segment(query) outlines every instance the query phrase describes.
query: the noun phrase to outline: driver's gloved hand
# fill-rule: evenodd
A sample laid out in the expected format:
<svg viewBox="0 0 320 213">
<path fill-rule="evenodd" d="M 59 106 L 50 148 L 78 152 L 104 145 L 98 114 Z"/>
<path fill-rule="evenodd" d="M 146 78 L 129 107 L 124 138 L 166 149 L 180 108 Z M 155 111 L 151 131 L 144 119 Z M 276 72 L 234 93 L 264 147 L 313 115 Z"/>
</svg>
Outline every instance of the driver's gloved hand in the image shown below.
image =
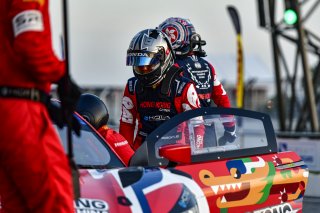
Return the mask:
<svg viewBox="0 0 320 213">
<path fill-rule="evenodd" d="M 52 121 L 60 128 L 63 128 L 66 124 L 67 122 L 64 115 L 63 114 L 62 109 L 59 102 L 51 100 L 52 101 L 48 101 L 47 106 L 48 112 Z M 79 137 L 80 135 L 81 125 L 76 117 L 72 115 L 72 129 Z"/>
<path fill-rule="evenodd" d="M 237 136 L 236 135 L 235 126 L 231 126 L 233 127 L 225 127 L 224 135 L 221 137 L 220 137 L 218 141 L 219 145 L 219 146 L 223 146 L 224 145 L 228 142 L 228 143 L 232 143 L 236 140 Z"/>
<path fill-rule="evenodd" d="M 68 76 L 63 76 L 58 82 L 58 86 L 57 90 L 59 98 L 61 102 L 62 108 L 67 111 L 72 113 L 75 111 L 76 105 L 80 96 L 82 92 L 80 87 Z"/>
<path fill-rule="evenodd" d="M 61 120 L 64 124 L 68 124 L 72 125 L 72 129 L 76 134 L 80 136 L 80 130 L 81 126 L 79 122 L 75 117 L 73 114 L 75 110 L 78 100 L 82 92 L 80 87 L 74 82 L 73 82 L 69 76 L 66 75 L 60 79 L 58 83 L 58 87 L 57 90 L 59 98 L 61 102 L 61 106 L 59 114 L 62 116 Z"/>
</svg>

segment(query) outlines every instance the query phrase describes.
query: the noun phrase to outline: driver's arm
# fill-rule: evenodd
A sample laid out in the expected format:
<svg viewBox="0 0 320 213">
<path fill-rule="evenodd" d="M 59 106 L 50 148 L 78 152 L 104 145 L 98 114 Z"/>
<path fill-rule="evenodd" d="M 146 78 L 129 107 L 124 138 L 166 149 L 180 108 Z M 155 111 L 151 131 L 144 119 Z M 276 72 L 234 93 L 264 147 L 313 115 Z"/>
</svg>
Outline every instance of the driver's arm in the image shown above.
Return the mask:
<svg viewBox="0 0 320 213">
<path fill-rule="evenodd" d="M 214 67 L 209 63 L 209 64 L 214 81 L 213 84 L 213 88 L 211 96 L 211 98 L 217 106 L 218 107 L 230 108 L 231 106 L 229 98 L 223 86 L 219 80 L 215 71 Z"/>
<path fill-rule="evenodd" d="M 136 100 L 135 96 L 130 93 L 128 89 L 128 85 L 127 83 L 124 93 L 122 101 L 122 113 L 120 118 L 120 122 L 119 133 L 127 140 L 131 147 L 133 147 L 134 136 L 134 132 L 135 130 L 137 113 Z"/>
<path fill-rule="evenodd" d="M 184 89 L 183 93 L 182 93 L 180 105 L 181 112 L 185 112 L 184 111 L 196 109 L 201 107 L 198 95 L 196 91 L 193 83 L 189 83 Z M 204 133 L 205 129 L 203 125 L 201 124 L 199 125 L 195 125 L 194 129 L 195 137 L 195 144 L 197 148 L 202 148 L 203 146 Z M 185 127 L 184 132 L 184 136 L 189 136 L 189 131 L 187 127 Z M 187 142 L 185 143 L 189 142 L 188 137 L 183 139 Z M 180 106 L 175 106 L 178 107 Z"/>
</svg>

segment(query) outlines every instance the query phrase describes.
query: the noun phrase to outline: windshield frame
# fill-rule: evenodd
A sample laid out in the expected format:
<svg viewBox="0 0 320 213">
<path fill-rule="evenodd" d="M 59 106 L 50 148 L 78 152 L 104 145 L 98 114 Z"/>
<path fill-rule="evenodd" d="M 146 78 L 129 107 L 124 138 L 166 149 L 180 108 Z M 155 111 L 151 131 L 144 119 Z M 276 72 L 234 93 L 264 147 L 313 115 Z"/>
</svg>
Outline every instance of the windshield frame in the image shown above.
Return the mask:
<svg viewBox="0 0 320 213">
<path fill-rule="evenodd" d="M 100 135 L 98 131 L 97 131 L 82 117 L 77 113 L 75 111 L 74 116 L 81 121 L 79 121 L 79 122 L 81 126 L 81 131 L 85 131 L 92 134 L 92 138 L 96 138 L 99 143 L 105 148 L 109 155 L 110 159 L 108 163 L 107 164 L 95 165 L 85 165 L 76 163 L 80 170 L 81 169 L 105 169 L 120 168 L 125 167 L 125 165 L 121 158 L 119 157 L 105 139 Z M 62 137 L 61 132 L 61 128 L 54 124 L 58 135 L 61 140 L 64 149 L 67 154 L 67 148 L 68 144 L 67 141 L 67 137 Z M 72 143 L 74 144 L 75 142 L 74 137 L 77 137 L 73 131 Z M 76 159 L 76 155 L 74 147 L 73 150 L 74 159 Z M 67 126 L 62 127 L 67 129 Z M 80 137 L 82 137 L 81 134 Z M 85 130 L 82 129 L 84 128 Z"/>
<path fill-rule="evenodd" d="M 205 153 L 191 156 L 191 163 L 198 163 L 219 160 L 231 158 L 236 158 L 248 156 L 261 155 L 265 154 L 276 153 L 278 149 L 276 139 L 275 132 L 269 115 L 261 112 L 247 110 L 235 108 L 225 108 L 211 107 L 203 108 L 192 110 L 187 111 L 177 115 L 164 123 L 151 133 L 147 137 L 145 141 L 142 145 L 136 152 L 133 158 L 135 158 L 132 165 L 139 161 L 138 164 L 142 164 L 146 166 L 164 166 L 168 165 L 168 160 L 164 158 L 160 159 L 156 157 L 157 154 L 154 147 L 157 141 L 171 129 L 175 128 L 176 126 L 185 121 L 195 117 L 207 115 L 215 115 L 232 114 L 236 116 L 246 117 L 261 120 L 263 124 L 266 133 L 267 145 L 259 147 L 249 148 L 238 150 L 232 150 L 225 152 Z"/>
</svg>

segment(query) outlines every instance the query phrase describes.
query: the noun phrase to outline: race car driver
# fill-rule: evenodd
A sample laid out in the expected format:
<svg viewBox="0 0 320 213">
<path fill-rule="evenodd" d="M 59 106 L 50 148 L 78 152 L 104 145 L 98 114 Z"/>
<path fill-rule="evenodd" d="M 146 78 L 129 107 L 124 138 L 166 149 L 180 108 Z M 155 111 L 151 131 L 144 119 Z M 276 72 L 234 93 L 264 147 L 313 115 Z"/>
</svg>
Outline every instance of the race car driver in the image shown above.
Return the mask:
<svg viewBox="0 0 320 213">
<path fill-rule="evenodd" d="M 72 178 L 69 163 L 49 116 L 46 106 L 51 83 L 56 82 L 65 75 L 65 64 L 56 58 L 52 49 L 49 14 L 48 10 L 49 0 L 1 0 L 0 5 L 0 115 L 1 119 L 0 138 L 0 184 L 1 212 L 31 212 L 35 213 L 52 212 L 68 213 L 74 212 L 73 203 Z M 76 100 L 74 95 L 70 100 Z"/>
<path fill-rule="evenodd" d="M 195 109 L 200 107 L 199 98 L 192 82 L 180 75 L 181 70 L 176 66 L 174 66 L 174 53 L 168 38 L 162 31 L 155 29 L 146 29 L 135 35 L 130 44 L 127 53 L 127 66 L 133 66 L 134 77 L 129 79 L 125 88 L 122 103 L 122 114 L 120 120 L 120 132 L 128 141 L 135 151 L 140 146 L 145 139 L 147 135 L 164 122 L 168 120 L 177 114 L 187 110 Z M 198 148 L 203 146 L 203 129 L 198 128 L 196 144 Z M 134 136 L 137 119 L 138 125 L 136 136 Z M 185 140 L 181 137 L 181 141 Z"/>
<path fill-rule="evenodd" d="M 113 149 L 128 167 L 131 158 L 134 153 L 133 149 L 131 147 L 126 139 L 121 135 L 111 128 L 107 126 L 108 121 L 109 119 L 109 115 L 108 110 L 106 106 L 102 100 L 98 97 L 92 94 L 87 93 L 81 95 L 77 104 L 76 111 L 85 119 L 104 137 L 106 141 Z"/>
<path fill-rule="evenodd" d="M 222 107 L 229 108 L 231 105 L 227 94 L 218 78 L 214 68 L 211 63 L 203 58 L 207 55 L 201 47 L 207 43 L 201 39 L 200 35 L 196 33 L 195 29 L 192 23 L 187 19 L 176 17 L 170 17 L 160 24 L 158 28 L 168 35 L 176 56 L 175 64 L 184 69 L 183 76 L 190 79 L 194 82 L 202 107 L 210 107 L 213 101 L 217 107 Z M 231 122 L 225 124 L 225 139 L 229 142 L 233 142 L 235 139 L 235 123 Z M 206 134 L 208 129 L 211 129 L 207 127 Z"/>
</svg>

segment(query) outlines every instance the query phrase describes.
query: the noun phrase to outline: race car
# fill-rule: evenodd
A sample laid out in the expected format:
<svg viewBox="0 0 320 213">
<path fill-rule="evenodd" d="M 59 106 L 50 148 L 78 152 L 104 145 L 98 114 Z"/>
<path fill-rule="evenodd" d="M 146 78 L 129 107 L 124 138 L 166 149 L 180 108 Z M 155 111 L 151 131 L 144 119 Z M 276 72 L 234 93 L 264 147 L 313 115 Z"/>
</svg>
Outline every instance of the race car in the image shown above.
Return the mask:
<svg viewBox="0 0 320 213">
<path fill-rule="evenodd" d="M 164 123 L 148 136 L 145 141 L 130 160 L 130 166 L 126 167 L 121 159 L 101 136 L 80 116 L 75 113 L 82 126 L 81 137 L 73 136 L 73 145 L 75 160 L 79 168 L 80 178 L 81 198 L 74 202 L 76 212 L 178 212 L 269 212 L 302 212 L 302 202 L 308 179 L 308 170 L 306 165 L 295 152 L 278 152 L 275 134 L 270 117 L 263 113 L 239 109 L 213 108 L 204 108 L 185 112 L 178 115 Z M 230 124 L 235 125 L 236 131 L 233 140 L 229 141 L 225 136 L 225 127 Z M 57 129 L 67 150 L 66 133 L 66 128 Z M 199 147 L 197 143 L 199 137 L 203 138 L 203 146 Z"/>
</svg>

